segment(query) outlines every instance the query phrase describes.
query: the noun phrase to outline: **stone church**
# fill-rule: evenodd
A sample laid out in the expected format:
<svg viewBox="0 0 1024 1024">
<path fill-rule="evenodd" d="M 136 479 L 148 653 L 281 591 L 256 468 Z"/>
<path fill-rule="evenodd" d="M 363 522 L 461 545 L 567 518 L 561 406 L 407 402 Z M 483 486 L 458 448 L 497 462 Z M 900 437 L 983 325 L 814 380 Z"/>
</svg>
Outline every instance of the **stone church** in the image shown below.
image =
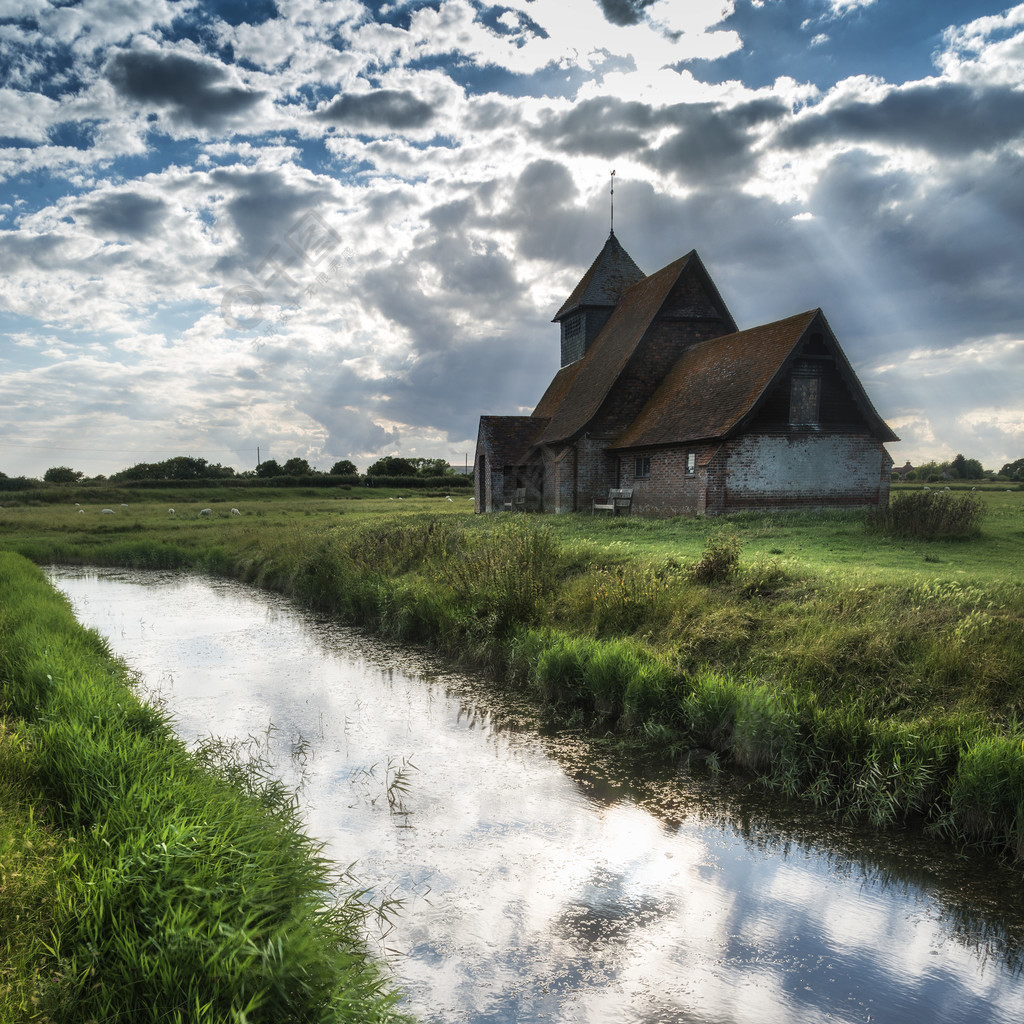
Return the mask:
<svg viewBox="0 0 1024 1024">
<path fill-rule="evenodd" d="M 589 511 L 615 487 L 631 490 L 631 514 L 654 516 L 721 514 L 747 509 L 868 508 L 887 505 L 892 459 L 882 445 L 898 439 L 875 410 L 819 308 L 740 332 L 695 250 L 645 276 L 612 232 L 595 260 L 553 318 L 560 330 L 561 366 L 530 416 L 481 416 L 475 456 L 475 508 L 479 513 L 520 506 L 548 512 Z"/>
</svg>

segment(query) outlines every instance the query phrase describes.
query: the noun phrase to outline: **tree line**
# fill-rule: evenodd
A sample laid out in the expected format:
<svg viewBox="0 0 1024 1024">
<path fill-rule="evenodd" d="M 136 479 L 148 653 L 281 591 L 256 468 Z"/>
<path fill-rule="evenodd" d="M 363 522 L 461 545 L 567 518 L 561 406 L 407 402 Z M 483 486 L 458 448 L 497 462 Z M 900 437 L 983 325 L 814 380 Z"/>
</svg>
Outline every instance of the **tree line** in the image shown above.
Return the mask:
<svg viewBox="0 0 1024 1024">
<path fill-rule="evenodd" d="M 997 473 L 984 469 L 980 461 L 958 453 L 952 460 L 942 462 L 934 461 L 924 463 L 901 475 L 904 480 L 915 480 L 929 482 L 944 480 L 965 480 L 980 481 L 993 478 L 1004 480 L 1024 481 L 1024 458 L 1004 464 Z"/>
<path fill-rule="evenodd" d="M 140 481 L 172 481 L 242 479 L 260 478 L 333 476 L 359 478 L 361 474 L 353 462 L 347 459 L 336 461 L 326 473 L 315 469 L 305 458 L 293 457 L 281 463 L 273 459 L 262 460 L 255 470 L 236 472 L 232 467 L 189 456 L 178 456 L 159 462 L 144 462 L 136 464 L 109 476 L 86 477 L 85 473 L 66 466 L 55 466 L 47 469 L 42 478 L 45 483 L 68 484 L 96 482 L 125 483 Z M 456 475 L 454 469 L 443 459 L 414 458 L 390 455 L 381 458 L 368 467 L 365 477 L 437 478 Z M 22 476 L 13 481 L 0 471 L 0 480 L 31 486 L 39 482 Z"/>
</svg>

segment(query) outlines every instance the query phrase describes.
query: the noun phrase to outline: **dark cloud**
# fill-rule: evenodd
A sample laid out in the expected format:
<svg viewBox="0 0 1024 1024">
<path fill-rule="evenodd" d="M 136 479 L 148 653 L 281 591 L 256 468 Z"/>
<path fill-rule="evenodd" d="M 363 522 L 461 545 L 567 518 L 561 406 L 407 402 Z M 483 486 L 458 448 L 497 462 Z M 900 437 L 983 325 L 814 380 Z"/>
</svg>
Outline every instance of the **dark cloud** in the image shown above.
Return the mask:
<svg viewBox="0 0 1024 1024">
<path fill-rule="evenodd" d="M 750 146 L 750 136 L 742 116 L 738 118 L 728 109 L 706 104 L 693 104 L 676 106 L 673 120 L 679 127 L 678 131 L 664 143 L 639 158 L 662 173 L 670 174 L 686 184 L 731 183 L 752 171 L 755 162 Z"/>
<path fill-rule="evenodd" d="M 876 103 L 852 99 L 823 111 L 808 110 L 777 136 L 777 143 L 786 148 L 805 149 L 823 142 L 846 141 L 866 142 L 871 141 L 900 145 L 920 146 L 944 156 L 990 150 L 1024 135 L 1024 93 L 1009 87 L 997 87 L 981 90 L 957 83 L 943 83 L 935 85 L 923 84 L 892 90 Z"/>
<path fill-rule="evenodd" d="M 217 127 L 234 116 L 243 113 L 259 101 L 264 94 L 222 84 L 228 76 L 226 70 L 220 65 L 174 53 L 144 51 L 117 53 L 107 64 L 105 74 L 118 93 L 141 104 L 169 109 L 172 119 L 199 127 Z"/>
<path fill-rule="evenodd" d="M 434 107 L 409 91 L 381 89 L 363 94 L 348 94 L 339 97 L 327 107 L 317 112 L 316 117 L 321 120 L 357 128 L 384 128 L 400 130 L 424 127 L 434 118 Z"/>
<path fill-rule="evenodd" d="M 656 0 L 597 0 L 598 5 L 601 9 L 607 21 L 618 26 L 627 26 L 639 24 L 644 18 L 646 9 L 653 4 Z"/>
<path fill-rule="evenodd" d="M 129 192 L 121 193 L 108 193 L 92 199 L 75 210 L 75 216 L 86 220 L 96 233 L 123 238 L 142 239 L 151 235 L 159 226 L 167 213 L 167 206 L 162 200 Z"/>
<path fill-rule="evenodd" d="M 610 158 L 624 154 L 636 155 L 648 148 L 642 132 L 655 126 L 662 117 L 649 104 L 622 101 L 609 97 L 596 97 L 573 105 L 571 109 L 548 118 L 531 132 L 537 140 L 560 151 L 577 155 L 589 155 Z"/>
<path fill-rule="evenodd" d="M 789 113 L 786 105 L 774 99 L 755 100 L 732 108 L 710 104 L 674 104 L 657 107 L 637 101 L 621 101 L 611 97 L 596 97 L 574 105 L 571 110 L 550 117 L 532 131 L 537 140 L 561 152 L 610 158 L 626 154 L 689 183 L 713 179 L 733 179 L 751 169 L 753 161 L 749 149 L 750 130 L 759 124 L 780 119 Z M 648 141 L 655 130 L 676 127 L 676 134 L 653 150 Z"/>
<path fill-rule="evenodd" d="M 268 301 L 295 301 L 317 272 L 310 267 L 322 259 L 327 246 L 337 249 L 342 243 L 332 219 L 333 202 L 326 188 L 302 187 L 279 171 L 223 169 L 210 173 L 210 183 L 231 197 L 224 203 L 224 210 L 235 230 L 238 242 L 214 266 L 226 281 L 240 281 L 258 290 Z M 307 237 L 318 247 L 305 247 Z"/>
</svg>

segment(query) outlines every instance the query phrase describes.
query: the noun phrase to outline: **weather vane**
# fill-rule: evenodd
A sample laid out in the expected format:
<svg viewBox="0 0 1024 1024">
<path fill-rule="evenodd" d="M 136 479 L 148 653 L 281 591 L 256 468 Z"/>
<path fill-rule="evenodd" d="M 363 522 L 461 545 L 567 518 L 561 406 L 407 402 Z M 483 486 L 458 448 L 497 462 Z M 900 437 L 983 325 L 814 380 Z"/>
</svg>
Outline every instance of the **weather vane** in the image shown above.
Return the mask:
<svg viewBox="0 0 1024 1024">
<path fill-rule="evenodd" d="M 610 221 L 610 233 L 614 235 L 614 184 L 615 172 L 614 168 L 611 172 L 610 197 L 610 212 L 611 216 Z"/>
</svg>

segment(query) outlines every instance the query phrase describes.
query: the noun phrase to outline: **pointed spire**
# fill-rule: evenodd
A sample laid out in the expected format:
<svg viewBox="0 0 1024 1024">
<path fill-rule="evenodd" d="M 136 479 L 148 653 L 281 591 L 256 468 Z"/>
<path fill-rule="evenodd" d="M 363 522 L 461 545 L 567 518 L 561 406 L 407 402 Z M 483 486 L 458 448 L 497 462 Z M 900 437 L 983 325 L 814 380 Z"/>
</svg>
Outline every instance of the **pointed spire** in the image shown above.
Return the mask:
<svg viewBox="0 0 1024 1024">
<path fill-rule="evenodd" d="M 597 257 L 553 319 L 557 321 L 580 307 L 614 307 L 626 289 L 644 278 L 644 274 L 632 259 L 612 232 Z"/>
</svg>

